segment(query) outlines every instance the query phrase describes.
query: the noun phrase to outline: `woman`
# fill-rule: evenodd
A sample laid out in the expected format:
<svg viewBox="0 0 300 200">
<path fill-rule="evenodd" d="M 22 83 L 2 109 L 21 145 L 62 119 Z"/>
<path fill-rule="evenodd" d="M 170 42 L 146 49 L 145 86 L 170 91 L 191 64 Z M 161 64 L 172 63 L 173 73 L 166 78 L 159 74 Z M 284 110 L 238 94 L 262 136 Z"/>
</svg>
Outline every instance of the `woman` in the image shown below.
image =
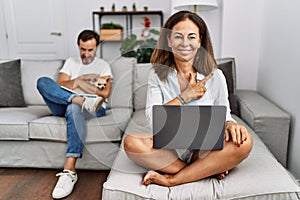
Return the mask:
<svg viewBox="0 0 300 200">
<path fill-rule="evenodd" d="M 150 72 L 148 83 L 146 113 L 148 120 L 152 121 L 152 106 L 156 104 L 175 105 L 227 105 L 226 123 L 225 127 L 224 146 L 222 150 L 212 151 L 201 151 L 153 149 L 152 133 L 134 133 L 127 136 L 124 141 L 124 147 L 128 157 L 138 164 L 146 168 L 150 169 L 144 177 L 142 182 L 145 186 L 154 183 L 164 186 L 172 186 L 195 181 L 211 176 L 215 176 L 220 179 L 224 178 L 230 170 L 243 161 L 249 154 L 252 148 L 252 138 L 244 126 L 237 124 L 230 114 L 227 88 L 225 78 L 221 71 L 217 69 L 209 34 L 206 24 L 197 14 L 186 11 L 181 11 L 171 16 L 164 25 L 155 50 L 151 58 L 153 68 Z"/>
</svg>

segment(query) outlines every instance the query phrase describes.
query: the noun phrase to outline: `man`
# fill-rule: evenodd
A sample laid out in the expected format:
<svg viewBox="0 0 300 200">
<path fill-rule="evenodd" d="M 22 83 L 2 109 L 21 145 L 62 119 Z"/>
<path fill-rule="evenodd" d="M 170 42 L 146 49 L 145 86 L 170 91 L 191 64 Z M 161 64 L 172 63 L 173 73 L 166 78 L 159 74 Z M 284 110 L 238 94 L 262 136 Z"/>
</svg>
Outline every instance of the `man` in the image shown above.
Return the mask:
<svg viewBox="0 0 300 200">
<path fill-rule="evenodd" d="M 77 181 L 77 176 L 75 167 L 77 159 L 82 157 L 83 147 L 86 136 L 87 129 L 86 126 L 86 120 L 95 117 L 100 117 L 105 115 L 105 102 L 102 104 L 103 100 L 109 97 L 111 90 L 111 82 L 112 74 L 109 64 L 95 56 L 99 46 L 99 36 L 96 32 L 89 30 L 84 30 L 79 35 L 77 41 L 80 53 L 80 58 L 68 58 L 61 70 L 57 82 L 47 77 L 40 78 L 37 82 L 37 88 L 54 116 L 61 116 L 66 118 L 67 130 L 67 145 L 66 160 L 63 171 L 57 174 L 59 177 L 58 181 L 53 191 L 52 195 L 54 199 L 59 199 L 68 196 L 72 191 L 74 186 Z M 69 89 L 74 90 L 79 88 L 86 93 L 97 95 L 96 97 L 82 96 L 64 89 L 59 86 L 63 86 Z M 101 77 L 106 79 L 107 83 L 105 89 L 100 89 L 91 83 Z"/>
</svg>

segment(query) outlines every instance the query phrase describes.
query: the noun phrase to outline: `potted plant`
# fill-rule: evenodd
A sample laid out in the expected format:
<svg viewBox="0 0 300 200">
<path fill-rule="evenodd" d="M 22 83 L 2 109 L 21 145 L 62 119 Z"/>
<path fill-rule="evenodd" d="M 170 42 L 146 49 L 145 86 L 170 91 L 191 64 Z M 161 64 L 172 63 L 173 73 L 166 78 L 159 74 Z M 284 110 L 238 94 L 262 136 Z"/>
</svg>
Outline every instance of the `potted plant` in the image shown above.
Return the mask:
<svg viewBox="0 0 300 200">
<path fill-rule="evenodd" d="M 132 6 L 132 11 L 136 11 L 136 4 L 134 2 Z"/>
<path fill-rule="evenodd" d="M 128 37 L 124 39 L 120 48 L 121 54 L 122 56 L 127 57 L 134 57 L 136 58 L 138 63 L 149 63 L 150 61 L 151 56 L 154 50 L 157 40 L 154 36 L 155 36 L 159 35 L 159 31 L 155 29 L 150 29 L 150 36 L 146 38 L 143 40 L 137 40 L 137 36 L 134 34 L 129 35 Z"/>
<path fill-rule="evenodd" d="M 109 23 L 103 23 L 100 28 L 100 40 L 102 41 L 106 40 L 113 41 L 121 41 L 123 37 L 122 34 L 123 28 L 122 26 L 118 24 L 114 24 L 113 22 Z"/>
</svg>

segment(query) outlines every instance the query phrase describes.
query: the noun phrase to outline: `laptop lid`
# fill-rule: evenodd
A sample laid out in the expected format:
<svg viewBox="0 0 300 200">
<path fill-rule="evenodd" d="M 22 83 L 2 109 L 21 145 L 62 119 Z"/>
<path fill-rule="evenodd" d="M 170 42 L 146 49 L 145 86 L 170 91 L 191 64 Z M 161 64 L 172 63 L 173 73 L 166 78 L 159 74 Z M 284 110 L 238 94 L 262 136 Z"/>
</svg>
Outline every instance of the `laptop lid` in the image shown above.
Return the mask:
<svg viewBox="0 0 300 200">
<path fill-rule="evenodd" d="M 224 134 L 226 115 L 226 106 L 196 106 L 192 105 L 188 106 L 164 105 L 154 105 L 153 108 L 153 146 L 154 148 L 175 149 L 188 149 L 192 150 L 196 149 L 203 150 L 219 150 L 223 148 Z"/>
</svg>

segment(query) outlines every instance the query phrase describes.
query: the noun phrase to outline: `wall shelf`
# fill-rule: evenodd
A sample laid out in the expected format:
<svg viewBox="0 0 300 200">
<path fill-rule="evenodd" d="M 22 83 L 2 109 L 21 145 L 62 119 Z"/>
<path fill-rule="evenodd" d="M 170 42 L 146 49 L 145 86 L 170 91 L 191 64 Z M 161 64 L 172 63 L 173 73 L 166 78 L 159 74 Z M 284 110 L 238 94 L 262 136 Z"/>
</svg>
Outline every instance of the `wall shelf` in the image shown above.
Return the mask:
<svg viewBox="0 0 300 200">
<path fill-rule="evenodd" d="M 99 34 L 99 30 L 96 30 L 96 21 L 98 18 L 98 25 L 100 29 L 102 22 L 103 15 L 104 16 L 121 16 L 125 17 L 125 28 L 122 30 L 126 32 L 126 37 L 133 33 L 132 32 L 133 27 L 132 26 L 133 17 L 135 16 L 146 15 L 144 16 L 151 15 L 155 15 L 160 17 L 160 25 L 162 28 L 163 24 L 163 12 L 161 11 L 152 11 L 148 10 L 150 11 L 95 11 L 92 13 L 93 29 L 93 30 L 98 32 Z M 102 45 L 100 45 L 100 56 L 102 59 L 103 55 L 102 50 Z M 100 42 L 101 40 L 101 34 L 100 36 Z M 110 42 L 112 41 L 108 41 L 106 42 Z"/>
</svg>

